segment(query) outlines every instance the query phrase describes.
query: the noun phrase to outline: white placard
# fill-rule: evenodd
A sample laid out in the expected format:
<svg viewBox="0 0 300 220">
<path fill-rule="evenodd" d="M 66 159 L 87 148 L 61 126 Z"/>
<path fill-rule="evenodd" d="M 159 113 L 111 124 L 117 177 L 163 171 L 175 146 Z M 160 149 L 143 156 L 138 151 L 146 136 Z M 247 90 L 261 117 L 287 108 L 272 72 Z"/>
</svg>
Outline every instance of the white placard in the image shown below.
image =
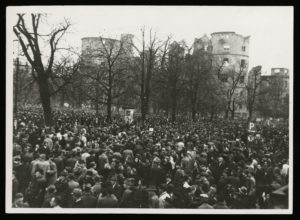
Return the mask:
<svg viewBox="0 0 300 220">
<path fill-rule="evenodd" d="M 130 124 L 131 123 L 133 122 L 133 117 L 134 109 L 127 109 L 125 110 L 125 114 L 124 118 L 125 122 Z"/>
</svg>

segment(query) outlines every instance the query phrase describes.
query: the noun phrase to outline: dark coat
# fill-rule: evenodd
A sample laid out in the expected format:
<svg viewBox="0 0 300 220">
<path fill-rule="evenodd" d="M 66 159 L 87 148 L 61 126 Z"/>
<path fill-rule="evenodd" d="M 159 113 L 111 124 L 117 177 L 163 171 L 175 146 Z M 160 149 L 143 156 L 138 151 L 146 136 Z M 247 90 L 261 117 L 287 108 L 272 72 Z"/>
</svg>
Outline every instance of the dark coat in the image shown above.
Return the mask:
<svg viewBox="0 0 300 220">
<path fill-rule="evenodd" d="M 113 188 L 113 194 L 116 196 L 119 201 L 120 201 L 123 193 L 123 188 L 118 184 L 116 184 Z"/>
<path fill-rule="evenodd" d="M 84 208 L 84 204 L 82 199 L 81 199 L 77 201 L 75 201 L 73 202 L 72 207 L 73 208 Z"/>
<path fill-rule="evenodd" d="M 98 200 L 98 202 L 97 207 L 102 208 L 117 208 L 118 206 L 118 201 L 116 197 L 112 194 L 113 195 L 108 195 L 104 197 L 100 197 Z"/>
<path fill-rule="evenodd" d="M 91 194 L 87 194 L 83 196 L 82 199 L 83 207 L 86 208 L 96 208 L 97 204 L 97 198 Z"/>
</svg>

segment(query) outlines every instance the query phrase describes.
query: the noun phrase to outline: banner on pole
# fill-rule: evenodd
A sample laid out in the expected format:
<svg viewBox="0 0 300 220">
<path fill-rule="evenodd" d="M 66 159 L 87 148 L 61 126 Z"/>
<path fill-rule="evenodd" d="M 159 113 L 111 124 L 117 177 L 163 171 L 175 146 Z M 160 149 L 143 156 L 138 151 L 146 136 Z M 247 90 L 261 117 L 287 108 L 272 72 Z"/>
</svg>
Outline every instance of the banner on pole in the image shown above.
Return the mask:
<svg viewBox="0 0 300 220">
<path fill-rule="evenodd" d="M 126 109 L 125 112 L 125 117 L 124 118 L 125 122 L 131 124 L 133 121 L 133 117 L 134 109 Z"/>
</svg>

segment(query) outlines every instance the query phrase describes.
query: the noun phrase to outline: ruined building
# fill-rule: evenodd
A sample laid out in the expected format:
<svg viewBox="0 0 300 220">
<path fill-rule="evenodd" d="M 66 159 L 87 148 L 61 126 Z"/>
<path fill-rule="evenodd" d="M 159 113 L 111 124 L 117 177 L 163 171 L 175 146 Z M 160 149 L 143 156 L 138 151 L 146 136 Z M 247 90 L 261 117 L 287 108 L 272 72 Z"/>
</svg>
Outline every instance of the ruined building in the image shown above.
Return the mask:
<svg viewBox="0 0 300 220">
<path fill-rule="evenodd" d="M 249 58 L 249 42 L 250 36 L 245 37 L 241 35 L 234 32 L 215 32 L 211 34 L 211 39 L 206 34 L 202 37 L 194 40 L 194 51 L 201 50 L 212 54 L 212 61 L 214 69 L 218 70 L 218 74 L 220 74 L 220 80 L 224 83 L 225 87 L 231 87 L 234 82 L 232 80 L 232 75 L 235 76 L 234 80 L 238 79 L 237 87 L 236 87 L 234 95 L 235 99 L 235 116 L 247 117 L 247 112 L 246 103 L 241 100 L 245 100 L 246 93 L 245 88 L 247 81 L 247 77 Z M 230 79 L 229 74 L 232 74 Z"/>
</svg>

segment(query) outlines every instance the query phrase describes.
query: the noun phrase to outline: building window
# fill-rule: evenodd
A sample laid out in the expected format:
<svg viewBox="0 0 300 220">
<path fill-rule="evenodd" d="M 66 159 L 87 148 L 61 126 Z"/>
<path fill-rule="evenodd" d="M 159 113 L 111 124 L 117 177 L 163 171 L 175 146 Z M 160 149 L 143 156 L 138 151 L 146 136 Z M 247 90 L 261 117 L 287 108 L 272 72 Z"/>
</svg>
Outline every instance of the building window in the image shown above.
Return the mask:
<svg viewBox="0 0 300 220">
<path fill-rule="evenodd" d="M 246 51 L 246 47 L 244 46 L 242 46 L 242 51 L 246 52 L 244 51 Z"/>
<path fill-rule="evenodd" d="M 229 64 L 229 59 L 228 58 L 224 58 L 223 60 L 223 64 L 224 66 L 228 66 Z"/>
<path fill-rule="evenodd" d="M 230 47 L 229 45 L 224 45 L 223 49 L 224 47 L 224 50 L 229 51 Z"/>
<path fill-rule="evenodd" d="M 244 59 L 241 59 L 241 67 L 245 67 L 245 63 L 246 64 Z"/>
</svg>

